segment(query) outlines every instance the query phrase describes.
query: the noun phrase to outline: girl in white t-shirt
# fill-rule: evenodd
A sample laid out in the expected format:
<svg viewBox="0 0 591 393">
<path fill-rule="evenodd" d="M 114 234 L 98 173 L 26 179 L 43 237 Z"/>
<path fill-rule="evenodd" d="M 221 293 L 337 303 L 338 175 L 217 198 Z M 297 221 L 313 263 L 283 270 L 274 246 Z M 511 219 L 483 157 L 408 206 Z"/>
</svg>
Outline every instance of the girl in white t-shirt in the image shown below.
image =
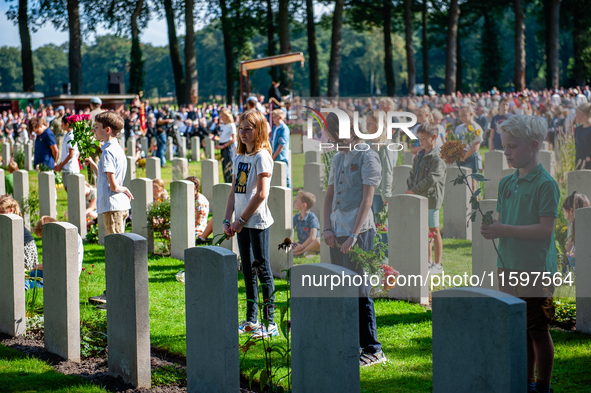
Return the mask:
<svg viewBox="0 0 591 393">
<path fill-rule="evenodd" d="M 220 127 L 221 130 L 219 142 L 215 147 L 216 149 L 221 150 L 222 166 L 223 170 L 224 180 L 227 184 L 232 182 L 233 162 L 236 156 L 236 126 L 234 123 L 234 118 L 230 110 L 225 107 L 220 113 L 220 119 L 223 123 Z"/>
<path fill-rule="evenodd" d="M 237 156 L 234 162 L 232 188 L 227 203 L 225 218 L 222 223 L 224 232 L 228 238 L 236 234 L 243 270 L 246 294 L 247 302 L 246 320 L 240 323 L 239 334 L 252 332 L 258 337 L 279 335 L 277 326 L 274 322 L 273 308 L 274 298 L 274 281 L 269 259 L 270 249 L 270 230 L 273 220 L 268 205 L 268 200 L 271 178 L 273 171 L 273 163 L 268 135 L 266 118 L 254 108 L 243 113 L 240 124 Z M 257 275 L 263 285 L 263 300 L 268 304 L 263 311 L 264 319 L 268 321 L 268 330 L 258 322 L 258 290 Z M 232 224 L 229 220 L 234 212 L 236 219 Z"/>
<path fill-rule="evenodd" d="M 54 171 L 61 171 L 64 188 L 67 192 L 67 179 L 70 174 L 76 174 L 80 173 L 79 158 L 79 151 L 77 145 L 74 141 L 73 129 L 67 119 L 67 116 L 63 116 L 61 124 L 61 127 L 65 134 L 62 146 L 61 158 L 62 162 L 54 166 Z"/>
</svg>

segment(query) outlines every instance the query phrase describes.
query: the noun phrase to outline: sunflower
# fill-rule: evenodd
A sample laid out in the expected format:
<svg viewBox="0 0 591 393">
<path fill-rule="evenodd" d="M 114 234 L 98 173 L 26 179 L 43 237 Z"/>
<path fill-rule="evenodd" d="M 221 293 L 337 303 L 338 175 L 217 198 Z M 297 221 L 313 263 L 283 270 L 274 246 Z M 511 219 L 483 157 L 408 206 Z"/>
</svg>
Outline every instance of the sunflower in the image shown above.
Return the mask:
<svg viewBox="0 0 591 393">
<path fill-rule="evenodd" d="M 475 129 L 473 125 L 471 123 L 467 128 L 469 132 L 473 132 Z"/>
<path fill-rule="evenodd" d="M 480 136 L 481 134 L 481 130 L 479 129 L 477 129 L 475 133 L 476 133 L 477 136 Z"/>
<path fill-rule="evenodd" d="M 447 164 L 455 164 L 459 160 L 463 158 L 466 145 L 461 141 L 446 141 L 441 148 L 440 154 L 441 158 L 443 158 Z"/>
</svg>

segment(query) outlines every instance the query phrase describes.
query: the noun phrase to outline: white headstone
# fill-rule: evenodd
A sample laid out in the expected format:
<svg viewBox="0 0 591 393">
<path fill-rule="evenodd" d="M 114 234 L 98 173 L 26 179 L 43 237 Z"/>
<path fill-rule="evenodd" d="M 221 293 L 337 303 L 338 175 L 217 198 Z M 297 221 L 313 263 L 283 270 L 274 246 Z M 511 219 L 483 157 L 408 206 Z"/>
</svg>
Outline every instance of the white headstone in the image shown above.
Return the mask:
<svg viewBox="0 0 591 393">
<path fill-rule="evenodd" d="M 146 177 L 153 180 L 157 179 L 161 179 L 161 162 L 160 158 L 156 157 L 148 157 L 146 160 Z"/>
<path fill-rule="evenodd" d="M 183 180 L 171 181 L 171 257 L 183 260 L 185 249 L 195 246 L 195 196 L 194 192 L 195 186 L 193 182 Z"/>
<path fill-rule="evenodd" d="M 555 177 L 555 159 L 554 152 L 545 150 L 541 150 L 539 153 L 539 158 L 545 170 L 553 177 Z"/>
<path fill-rule="evenodd" d="M 85 180 L 83 175 L 79 174 L 70 174 L 67 181 L 68 187 L 68 221 L 77 227 L 82 238 L 85 238 L 87 233 L 86 218 L 85 186 Z"/>
<path fill-rule="evenodd" d="M 411 152 L 409 151 L 408 151 L 404 153 L 404 164 L 406 165 L 410 165 L 412 168 L 413 160 L 413 156 Z"/>
<path fill-rule="evenodd" d="M 54 171 L 48 171 L 46 172 L 39 172 L 38 176 L 39 194 L 39 212 L 40 216 L 49 216 L 53 218 L 57 218 L 56 194 L 55 179 Z"/>
<path fill-rule="evenodd" d="M 584 194 L 591 202 L 591 170 L 578 170 L 567 173 L 567 192 L 569 196 L 575 191 Z"/>
<path fill-rule="evenodd" d="M 24 277 L 24 242 L 23 219 L 19 216 L 12 214 L 0 214 L 0 248 L 0 288 L 0 332 L 13 336 L 18 336 L 26 333 L 26 319 Z"/>
<path fill-rule="evenodd" d="M 126 157 L 127 163 L 127 169 L 123 185 L 124 186 L 129 188 L 131 184 L 131 181 L 136 178 L 136 161 L 134 156 L 128 156 Z"/>
<path fill-rule="evenodd" d="M 191 138 L 192 162 L 193 161 L 199 162 L 201 160 L 200 155 L 200 149 L 201 147 L 200 142 L 201 144 L 199 136 L 195 136 Z"/>
<path fill-rule="evenodd" d="M 173 181 L 176 180 L 183 180 L 189 176 L 188 165 L 188 160 L 185 158 L 172 158 L 172 177 Z"/>
<path fill-rule="evenodd" d="M 173 138 L 171 137 L 167 137 L 167 141 L 165 153 L 165 158 L 167 161 L 171 161 L 174 156 L 173 151 L 173 145 L 174 147 Z"/>
<path fill-rule="evenodd" d="M 202 175 L 201 180 L 201 193 L 210 201 L 212 201 L 213 195 L 213 186 L 219 183 L 219 165 L 217 160 L 206 159 L 201 161 L 201 171 Z"/>
<path fill-rule="evenodd" d="M 321 156 L 321 152 L 319 151 L 307 151 L 305 154 L 305 162 L 306 164 L 313 163 L 322 163 Z"/>
<path fill-rule="evenodd" d="M 576 291 L 576 330 L 591 335 L 591 286 L 588 284 L 591 279 L 591 242 L 588 241 L 591 230 L 591 207 L 588 207 L 575 210 L 575 218 L 576 222 L 575 229 L 576 255 L 576 276 L 577 280 Z"/>
<path fill-rule="evenodd" d="M 286 163 L 279 161 L 274 161 L 273 175 L 271 179 L 271 186 L 287 187 L 287 167 Z"/>
<path fill-rule="evenodd" d="M 323 235 L 323 229 L 330 225 L 324 225 L 324 197 L 326 192 L 324 189 L 324 185 L 325 165 L 319 162 L 312 162 L 304 165 L 304 190 L 313 193 L 316 199 L 315 204 L 310 209 L 318 218 L 320 225 L 321 238 Z M 330 249 L 325 242 L 321 241 L 321 251 L 320 249 L 321 262 L 326 263 L 330 263 Z M 311 152 L 306 152 L 307 154 Z"/>
<path fill-rule="evenodd" d="M 13 191 L 14 199 L 18 202 L 20 206 L 23 206 L 23 201 L 29 197 L 29 175 L 27 171 L 23 170 L 20 170 L 13 172 Z M 22 212 L 23 216 L 24 222 L 25 227 L 30 230 L 30 212 Z"/>
<path fill-rule="evenodd" d="M 126 155 L 135 157 L 136 153 L 136 141 L 135 137 L 131 136 L 127 139 L 127 151 Z"/>
<path fill-rule="evenodd" d="M 143 178 L 139 178 L 131 181 L 130 190 L 134 198 L 131 202 L 132 228 L 132 232 L 144 237 L 148 243 L 148 252 L 152 253 L 154 250 L 153 223 L 148 221 L 148 216 L 147 212 L 149 205 L 153 203 L 153 187 L 151 179 Z"/>
<path fill-rule="evenodd" d="M 222 226 L 222 221 L 225 215 L 228 198 L 230 194 L 232 185 L 229 183 L 221 183 L 213 186 L 213 197 L 210 201 L 210 207 L 212 215 L 213 225 L 213 234 L 223 233 Z M 223 241 L 220 246 L 229 250 L 237 254 L 239 253 L 237 242 L 237 236 L 230 238 Z M 233 213 L 229 222 L 235 222 L 235 216 Z"/>
<path fill-rule="evenodd" d="M 485 153 L 485 163 L 484 174 L 487 181 L 484 182 L 485 186 L 485 197 L 488 199 L 495 199 L 497 195 L 499 183 L 502 176 L 503 170 L 508 169 L 507 161 L 503 151 L 495 151 L 497 150 Z"/>
<path fill-rule="evenodd" d="M 428 199 L 421 196 L 404 194 L 392 196 L 388 200 L 389 208 L 388 227 L 389 264 L 407 279 L 403 282 L 399 280 L 394 288 L 389 291 L 389 298 L 400 299 L 425 304 L 429 304 L 429 287 L 424 285 L 418 285 L 416 280 L 428 280 Z M 411 276 L 415 277 L 411 283 Z"/>
<path fill-rule="evenodd" d="M 5 177 L 4 170 L 0 168 L 0 195 L 5 195 L 6 193 L 5 181 Z"/>
<path fill-rule="evenodd" d="M 481 280 L 484 274 L 485 278 L 479 287 L 498 290 L 497 267 L 497 255 L 492 240 L 487 240 L 481 235 L 480 230 L 483 218 L 478 212 L 475 223 L 471 223 L 472 231 L 472 274 L 478 276 Z M 497 199 L 486 199 L 479 202 L 483 213 L 493 210 L 493 218 L 497 219 L 496 207 Z M 498 239 L 495 241 L 498 248 Z"/>
<path fill-rule="evenodd" d="M 284 242 L 284 239 L 291 237 L 293 229 L 293 194 L 291 188 L 271 186 L 269 195 L 268 204 L 274 223 L 270 235 L 270 262 L 272 271 L 274 276 L 280 278 L 284 278 L 286 274 L 285 270 L 289 269 L 293 264 L 293 251 L 286 252 L 282 249 L 278 251 L 278 245 Z"/>
<path fill-rule="evenodd" d="M 469 189 L 465 184 L 456 185 L 454 186 L 453 182 L 461 173 L 455 164 L 447 167 L 447 178 L 445 185 L 443 206 L 444 212 L 443 237 L 472 240 L 472 230 L 467 223 L 471 213 L 472 209 L 469 201 L 471 196 Z M 462 169 L 466 175 L 470 175 L 472 172 L 470 168 L 462 167 Z M 471 177 L 466 180 L 471 183 Z"/>
<path fill-rule="evenodd" d="M 393 180 L 392 184 L 393 188 L 392 195 L 398 195 L 405 194 L 408 188 L 407 183 L 408 178 L 409 178 L 412 167 L 411 165 L 400 165 L 393 168 L 393 174 L 392 172 Z"/>
<path fill-rule="evenodd" d="M 215 142 L 210 138 L 205 138 L 205 155 L 206 159 L 215 159 Z"/>
<path fill-rule="evenodd" d="M 6 166 L 10 163 L 11 159 L 11 146 L 10 142 L 4 142 L 2 145 L 2 153 L 3 165 Z"/>
<path fill-rule="evenodd" d="M 28 171 L 30 171 L 34 170 L 33 165 L 34 160 L 33 149 L 33 142 L 31 141 L 24 145 L 24 169 Z"/>
<path fill-rule="evenodd" d="M 141 150 L 144 154 L 144 157 L 147 158 L 149 157 L 149 152 L 150 142 L 149 138 L 145 137 L 141 137 L 140 141 L 141 146 Z"/>
</svg>

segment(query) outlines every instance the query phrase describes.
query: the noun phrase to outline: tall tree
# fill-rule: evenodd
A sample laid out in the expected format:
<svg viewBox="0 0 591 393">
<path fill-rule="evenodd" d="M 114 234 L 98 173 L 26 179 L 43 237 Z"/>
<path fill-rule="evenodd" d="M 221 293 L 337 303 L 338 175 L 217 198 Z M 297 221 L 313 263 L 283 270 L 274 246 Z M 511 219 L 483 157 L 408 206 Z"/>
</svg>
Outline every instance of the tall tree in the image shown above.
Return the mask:
<svg viewBox="0 0 591 393">
<path fill-rule="evenodd" d="M 35 90 L 33 55 L 31 47 L 31 41 L 29 27 L 29 23 L 28 0 L 18 0 L 18 10 L 15 10 L 13 6 L 8 9 L 7 16 L 10 21 L 11 20 L 18 25 L 21 44 L 21 59 L 23 91 L 28 92 Z"/>
<path fill-rule="evenodd" d="M 194 10 L 195 0 L 185 0 L 185 15 L 186 31 L 184 51 L 185 53 L 185 67 L 186 89 L 186 102 L 189 103 L 197 104 L 198 96 L 198 78 L 197 71 L 196 48 L 194 24 Z"/>
<path fill-rule="evenodd" d="M 450 0 L 450 4 L 448 17 L 447 36 L 446 65 L 445 95 L 456 91 L 457 54 L 458 28 L 458 23 L 460 10 L 459 9 L 458 0 Z"/>
<path fill-rule="evenodd" d="M 327 95 L 330 97 L 337 97 L 339 94 L 339 79 L 342 56 L 342 24 L 343 16 L 344 0 L 336 0 L 333 16 L 331 44 L 331 54 L 329 66 L 328 85 L 328 90 Z"/>
<path fill-rule="evenodd" d="M 545 0 L 544 5 L 546 20 L 546 83 L 548 88 L 553 88 L 555 89 L 559 87 L 559 32 L 560 4 L 561 0 Z"/>
<path fill-rule="evenodd" d="M 408 93 L 411 94 L 415 93 L 416 68 L 414 55 L 414 51 L 412 45 L 412 12 L 411 8 L 412 4 L 412 0 L 404 0 L 404 9 L 405 31 L 405 44 L 407 63 L 408 85 Z"/>
<path fill-rule="evenodd" d="M 233 103 L 234 99 L 234 60 L 232 42 L 232 32 L 231 34 L 232 25 L 226 0 L 220 0 L 221 18 L 222 29 L 224 41 L 224 45 L 226 76 L 226 95 L 228 103 Z"/>
<path fill-rule="evenodd" d="M 289 0 L 279 0 L 279 10 L 277 16 L 277 20 L 280 45 L 280 54 L 292 53 L 290 34 Z M 293 69 L 292 64 L 284 64 L 280 66 L 281 73 L 280 78 L 282 85 L 292 90 L 293 88 Z"/>
<path fill-rule="evenodd" d="M 384 61 L 386 82 L 387 86 L 387 95 L 391 97 L 395 96 L 396 92 L 396 84 L 394 74 L 392 35 L 392 5 L 391 0 L 383 0 L 383 25 L 384 45 L 385 57 Z"/>
<path fill-rule="evenodd" d="M 496 24 L 495 17 L 488 9 L 484 9 L 483 12 L 484 23 L 481 38 L 480 50 L 481 54 L 481 64 L 479 78 L 480 90 L 490 90 L 495 86 L 500 85 L 503 68 L 503 57 L 500 49 L 500 45 L 498 37 L 498 25 Z"/>
<path fill-rule="evenodd" d="M 268 45 L 267 46 L 267 56 L 275 56 L 275 28 L 273 7 L 272 0 L 266 0 L 267 9 L 266 22 L 267 20 L 266 28 Z M 277 80 L 277 67 L 270 67 L 270 73 L 272 80 Z"/>
<path fill-rule="evenodd" d="M 319 77 L 318 68 L 318 52 L 316 40 L 313 0 L 306 0 L 307 26 L 308 49 L 309 61 L 310 85 L 310 97 L 319 97 L 320 95 Z"/>
<path fill-rule="evenodd" d="M 67 0 L 68 23 L 69 27 L 69 78 L 71 85 L 71 90 L 72 94 L 80 94 L 82 90 L 82 64 L 81 47 L 82 43 L 80 18 L 79 9 L 79 0 Z"/>
<path fill-rule="evenodd" d="M 138 0 L 131 16 L 131 23 L 132 43 L 130 61 L 130 75 L 128 93 L 138 94 L 144 90 L 144 61 L 142 57 L 142 52 L 140 44 L 138 20 L 142 11 L 144 4 L 144 0 Z"/>
<path fill-rule="evenodd" d="M 514 82 L 516 91 L 523 91 L 526 86 L 526 61 L 525 38 L 525 17 L 520 0 L 513 0 L 514 11 L 515 15 L 515 61 Z"/>
<path fill-rule="evenodd" d="M 178 40 L 176 33 L 175 18 L 174 10 L 172 0 L 164 0 L 164 10 L 168 28 L 169 48 L 173 72 L 174 76 L 177 101 L 179 105 L 186 104 L 186 82 L 183 70 L 183 66 L 180 51 Z"/>
<path fill-rule="evenodd" d="M 459 31 L 456 37 L 456 78 L 455 76 L 456 82 L 456 91 L 463 92 L 463 66 L 461 50 L 461 41 Z"/>
<path fill-rule="evenodd" d="M 422 43 L 423 65 L 423 82 L 425 87 L 424 94 L 429 94 L 428 87 L 429 89 L 429 58 L 428 35 L 428 17 L 427 0 L 423 0 L 422 5 Z"/>
</svg>

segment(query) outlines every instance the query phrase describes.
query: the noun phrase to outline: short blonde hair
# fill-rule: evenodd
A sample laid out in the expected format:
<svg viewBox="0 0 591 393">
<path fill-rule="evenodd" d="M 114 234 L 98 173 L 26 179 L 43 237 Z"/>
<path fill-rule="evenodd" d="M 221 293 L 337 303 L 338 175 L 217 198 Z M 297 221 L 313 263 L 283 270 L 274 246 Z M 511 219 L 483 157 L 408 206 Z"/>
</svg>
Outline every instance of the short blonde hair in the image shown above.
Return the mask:
<svg viewBox="0 0 591 393">
<path fill-rule="evenodd" d="M 279 109 L 274 109 L 272 112 L 273 115 L 276 115 L 282 117 L 280 118 L 285 118 L 285 112 L 283 110 Z"/>
<path fill-rule="evenodd" d="M 42 236 L 42 226 L 47 223 L 57 222 L 57 220 L 49 216 L 42 216 L 39 220 L 34 228 L 33 232 L 36 236 L 41 238 Z"/>
<path fill-rule="evenodd" d="M 476 114 L 475 113 L 473 106 L 468 104 L 464 104 L 466 105 L 462 105 L 459 110 L 460 114 L 462 112 L 467 112 L 472 114 Z"/>
<path fill-rule="evenodd" d="M 577 107 L 577 111 L 581 112 L 581 113 L 589 119 L 591 119 L 591 103 L 585 103 L 583 104 L 582 104 Z"/>
<path fill-rule="evenodd" d="M 163 180 L 161 179 L 153 179 L 153 185 L 155 185 L 161 190 L 163 190 L 165 188 L 165 184 Z"/>
<path fill-rule="evenodd" d="M 546 138 L 548 126 L 547 125 L 547 121 L 543 118 L 535 116 L 521 115 L 515 115 L 510 117 L 502 123 L 499 128 L 501 134 L 505 132 L 510 134 L 515 138 L 530 142 L 536 139 L 539 143 L 538 151 L 542 148 L 543 142 Z"/>
<path fill-rule="evenodd" d="M 234 121 L 234 117 L 232 113 L 228 108 L 225 108 L 220 111 L 220 117 L 223 116 L 224 116 L 228 119 L 230 123 L 233 123 Z"/>
</svg>

